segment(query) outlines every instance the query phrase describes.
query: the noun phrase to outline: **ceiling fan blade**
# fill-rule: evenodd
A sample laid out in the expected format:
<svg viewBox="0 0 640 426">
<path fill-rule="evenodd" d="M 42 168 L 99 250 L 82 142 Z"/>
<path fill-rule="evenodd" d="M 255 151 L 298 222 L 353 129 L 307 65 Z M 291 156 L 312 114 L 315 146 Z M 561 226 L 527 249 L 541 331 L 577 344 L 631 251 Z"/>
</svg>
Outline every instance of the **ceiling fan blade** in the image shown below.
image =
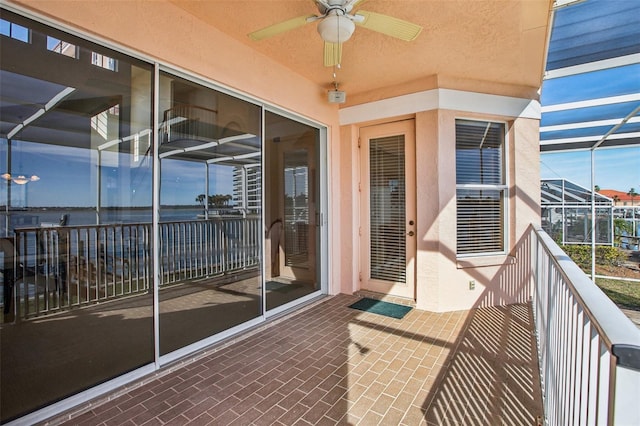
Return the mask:
<svg viewBox="0 0 640 426">
<path fill-rule="evenodd" d="M 308 19 L 316 16 L 314 15 L 304 15 L 306 16 L 301 16 L 285 21 L 275 24 L 269 26 L 259 30 L 253 32 L 247 35 L 253 40 L 257 41 L 265 39 L 279 34 L 288 31 L 295 29 L 299 27 L 303 26 L 308 23 Z"/>
<path fill-rule="evenodd" d="M 361 5 L 361 4 L 366 2 L 368 0 L 348 0 L 346 4 L 345 3 L 345 7 L 351 6 L 353 9 L 353 7 Z"/>
<path fill-rule="evenodd" d="M 342 43 L 334 43 L 324 42 L 324 66 L 328 67 L 335 66 L 341 63 L 342 49 Z"/>
<path fill-rule="evenodd" d="M 406 41 L 410 41 L 415 40 L 422 30 L 421 26 L 416 24 L 383 14 L 359 10 L 356 14 L 364 17 L 364 22 L 353 21 L 358 25 L 374 31 L 378 32 Z"/>
</svg>

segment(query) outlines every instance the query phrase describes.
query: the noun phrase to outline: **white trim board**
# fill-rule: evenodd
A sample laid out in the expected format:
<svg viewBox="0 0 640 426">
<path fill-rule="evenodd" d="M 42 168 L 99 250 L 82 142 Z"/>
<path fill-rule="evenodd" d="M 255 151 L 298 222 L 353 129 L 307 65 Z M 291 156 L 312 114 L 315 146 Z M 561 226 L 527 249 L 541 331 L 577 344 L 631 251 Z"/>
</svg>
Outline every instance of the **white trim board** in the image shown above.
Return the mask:
<svg viewBox="0 0 640 426">
<path fill-rule="evenodd" d="M 630 93 L 632 94 L 621 95 L 602 98 L 584 100 L 558 104 L 546 105 L 542 108 L 542 112 L 548 113 L 549 112 L 565 111 L 574 109 L 608 105 L 631 102 L 638 101 L 640 100 L 640 93 Z"/>
<path fill-rule="evenodd" d="M 568 130 L 577 129 L 598 127 L 607 126 L 614 126 L 619 124 L 623 122 L 624 118 L 619 118 L 604 120 L 600 120 L 585 122 L 580 122 L 540 127 L 540 133 L 546 132 Z M 640 123 L 640 117 L 633 117 L 626 121 L 627 124 Z"/>
<path fill-rule="evenodd" d="M 545 145 L 564 144 L 568 143 L 591 142 L 596 142 L 602 139 L 606 135 L 594 135 L 592 136 L 579 137 L 558 139 L 542 140 L 540 142 L 540 146 Z M 640 132 L 631 132 L 633 133 L 628 133 L 612 134 L 607 137 L 607 140 L 618 140 L 623 139 L 640 138 Z"/>
<path fill-rule="evenodd" d="M 632 65 L 640 63 L 640 54 L 631 54 L 629 55 L 623 56 L 597 61 L 570 66 L 553 70 L 546 71 L 543 78 L 545 80 L 559 78 L 608 69 Z"/>
<path fill-rule="evenodd" d="M 466 112 L 538 119 L 541 117 L 541 107 L 537 100 L 479 93 L 446 89 L 429 90 L 340 109 L 339 114 L 340 125 L 345 125 L 408 114 L 439 109 L 445 109 Z"/>
</svg>

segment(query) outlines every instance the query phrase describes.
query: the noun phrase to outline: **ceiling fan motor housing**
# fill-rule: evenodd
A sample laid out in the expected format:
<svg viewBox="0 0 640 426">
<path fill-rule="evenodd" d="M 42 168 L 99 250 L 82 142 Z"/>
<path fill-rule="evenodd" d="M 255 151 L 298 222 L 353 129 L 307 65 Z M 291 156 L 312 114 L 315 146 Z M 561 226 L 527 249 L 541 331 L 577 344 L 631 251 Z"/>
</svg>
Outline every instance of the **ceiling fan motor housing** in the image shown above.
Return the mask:
<svg viewBox="0 0 640 426">
<path fill-rule="evenodd" d="M 344 15 L 344 11 L 340 9 L 334 9 L 323 19 L 319 23 L 317 27 L 318 32 L 323 40 L 330 43 L 342 43 L 348 40 L 352 35 L 355 29 L 355 25 L 353 21 Z"/>
</svg>

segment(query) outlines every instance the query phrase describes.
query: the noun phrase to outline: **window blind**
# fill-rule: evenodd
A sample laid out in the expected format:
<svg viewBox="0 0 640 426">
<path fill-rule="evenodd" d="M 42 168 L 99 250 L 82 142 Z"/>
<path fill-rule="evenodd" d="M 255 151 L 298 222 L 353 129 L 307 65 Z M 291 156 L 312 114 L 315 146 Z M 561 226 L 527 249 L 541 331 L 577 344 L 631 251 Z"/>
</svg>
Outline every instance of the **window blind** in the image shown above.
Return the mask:
<svg viewBox="0 0 640 426">
<path fill-rule="evenodd" d="M 503 250 L 503 224 L 504 220 L 503 209 L 503 190 L 472 190 L 458 189 L 457 194 L 457 240 L 458 254 L 463 254 L 483 252 L 498 252 Z"/>
<path fill-rule="evenodd" d="M 405 223 L 406 214 L 405 201 L 405 174 L 404 135 L 369 140 L 370 142 L 369 152 L 370 164 L 369 182 L 370 196 L 370 278 L 387 281 L 404 283 L 406 279 L 406 246 Z"/>
<path fill-rule="evenodd" d="M 457 240 L 457 253 L 461 255 L 498 252 L 504 251 L 505 202 L 506 188 L 504 176 L 504 124 L 465 120 L 456 120 L 456 127 Z"/>
</svg>

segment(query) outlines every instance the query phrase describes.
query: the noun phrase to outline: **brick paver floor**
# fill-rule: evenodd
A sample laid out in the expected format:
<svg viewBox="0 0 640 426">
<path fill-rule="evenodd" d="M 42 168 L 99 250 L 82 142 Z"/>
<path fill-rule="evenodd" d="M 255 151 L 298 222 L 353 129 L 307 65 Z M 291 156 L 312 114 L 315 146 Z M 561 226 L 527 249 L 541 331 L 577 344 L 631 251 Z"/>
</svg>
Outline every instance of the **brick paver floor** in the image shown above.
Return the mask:
<svg viewBox="0 0 640 426">
<path fill-rule="evenodd" d="M 87 405 L 84 410 L 52 420 L 51 424 L 96 425 L 320 425 L 324 424 L 383 425 L 431 425 L 450 424 L 479 425 L 532 425 L 542 413 L 538 372 L 529 305 L 514 305 L 445 313 L 430 313 L 414 309 L 400 320 L 351 309 L 349 305 L 359 299 L 355 296 L 341 295 L 324 299 L 299 311 L 270 322 L 234 341 L 216 346 L 189 360 L 160 372 L 153 377 Z"/>
</svg>

